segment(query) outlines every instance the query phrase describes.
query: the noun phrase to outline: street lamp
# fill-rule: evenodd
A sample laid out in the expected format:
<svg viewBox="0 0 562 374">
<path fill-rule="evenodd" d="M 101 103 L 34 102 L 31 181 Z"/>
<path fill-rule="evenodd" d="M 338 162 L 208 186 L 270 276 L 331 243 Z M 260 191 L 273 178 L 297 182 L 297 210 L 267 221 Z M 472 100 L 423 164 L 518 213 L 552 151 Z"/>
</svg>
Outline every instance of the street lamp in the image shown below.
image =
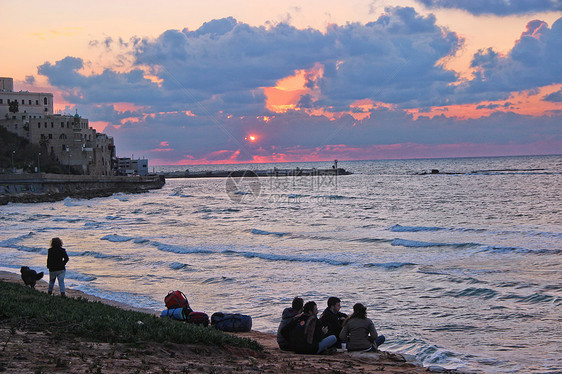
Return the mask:
<svg viewBox="0 0 562 374">
<path fill-rule="evenodd" d="M 12 165 L 12 173 L 15 173 L 14 161 L 14 157 L 15 151 L 16 150 L 12 151 L 11 157 Z"/>
<path fill-rule="evenodd" d="M 66 150 L 68 154 L 68 174 L 70 174 L 70 150 L 68 146 L 67 146 Z"/>
<path fill-rule="evenodd" d="M 38 153 L 38 161 L 37 166 L 38 164 L 37 168 L 39 174 L 41 172 L 40 169 L 40 159 L 41 153 Z"/>
</svg>

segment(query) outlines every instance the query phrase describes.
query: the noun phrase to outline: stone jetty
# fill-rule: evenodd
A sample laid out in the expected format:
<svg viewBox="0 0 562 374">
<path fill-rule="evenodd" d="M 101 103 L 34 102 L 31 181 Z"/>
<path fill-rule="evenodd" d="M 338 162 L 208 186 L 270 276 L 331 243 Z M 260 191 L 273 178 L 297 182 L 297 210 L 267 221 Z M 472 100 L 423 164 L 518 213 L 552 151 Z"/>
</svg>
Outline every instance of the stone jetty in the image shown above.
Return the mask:
<svg viewBox="0 0 562 374">
<path fill-rule="evenodd" d="M 317 168 L 304 169 L 300 168 L 288 169 L 272 168 L 274 169 L 262 170 L 252 170 L 246 169 L 230 171 L 226 170 L 219 170 L 199 171 L 193 172 L 188 170 L 184 171 L 166 172 L 160 173 L 158 174 L 166 178 L 215 178 L 238 177 L 261 177 L 312 176 L 343 175 L 349 175 L 353 173 L 342 168 L 338 168 L 316 169 Z"/>
</svg>

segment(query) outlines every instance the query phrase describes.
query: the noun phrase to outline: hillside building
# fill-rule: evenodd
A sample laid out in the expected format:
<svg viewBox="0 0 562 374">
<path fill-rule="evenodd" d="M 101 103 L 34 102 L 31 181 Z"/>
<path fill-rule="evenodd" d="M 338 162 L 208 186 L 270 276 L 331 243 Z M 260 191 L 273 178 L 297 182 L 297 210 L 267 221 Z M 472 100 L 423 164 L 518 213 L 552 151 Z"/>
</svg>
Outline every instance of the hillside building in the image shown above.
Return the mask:
<svg viewBox="0 0 562 374">
<path fill-rule="evenodd" d="M 28 139 L 31 143 L 39 144 L 45 152 L 57 158 L 60 163 L 81 171 L 83 174 L 94 175 L 114 175 L 117 167 L 116 151 L 113 138 L 98 132 L 89 126 L 88 119 L 82 118 L 78 115 L 67 115 L 53 114 L 53 95 L 49 93 L 34 93 L 25 91 L 13 92 L 13 78 L 0 78 L 0 125 L 18 136 Z"/>
</svg>

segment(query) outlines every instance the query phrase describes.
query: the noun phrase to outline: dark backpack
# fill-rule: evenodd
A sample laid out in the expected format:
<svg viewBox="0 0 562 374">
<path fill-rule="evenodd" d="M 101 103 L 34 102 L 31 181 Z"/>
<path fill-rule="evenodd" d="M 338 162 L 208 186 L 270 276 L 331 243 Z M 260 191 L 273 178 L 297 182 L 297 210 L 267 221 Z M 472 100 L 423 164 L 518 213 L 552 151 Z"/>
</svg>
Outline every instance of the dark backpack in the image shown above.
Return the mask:
<svg viewBox="0 0 562 374">
<path fill-rule="evenodd" d="M 175 291 L 170 291 L 166 297 L 164 298 L 165 304 L 168 309 L 185 308 L 188 313 L 192 309 L 189 307 L 189 303 L 185 295 L 181 291 L 177 290 Z"/>
<path fill-rule="evenodd" d="M 206 313 L 200 312 L 192 312 L 188 314 L 186 321 L 189 323 L 200 325 L 206 327 L 209 325 L 209 317 Z"/>
<path fill-rule="evenodd" d="M 233 332 L 250 332 L 252 325 L 252 319 L 250 315 L 234 314 L 225 313 L 219 312 L 215 312 L 211 317 L 211 325 L 217 329 L 222 331 Z"/>
</svg>

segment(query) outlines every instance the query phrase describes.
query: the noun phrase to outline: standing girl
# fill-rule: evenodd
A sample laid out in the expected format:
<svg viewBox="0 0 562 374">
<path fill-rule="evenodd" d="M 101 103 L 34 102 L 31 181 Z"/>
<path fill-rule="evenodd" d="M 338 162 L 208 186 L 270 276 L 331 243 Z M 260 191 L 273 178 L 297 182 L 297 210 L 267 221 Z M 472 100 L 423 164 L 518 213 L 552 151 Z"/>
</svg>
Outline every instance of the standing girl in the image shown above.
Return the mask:
<svg viewBox="0 0 562 374">
<path fill-rule="evenodd" d="M 49 275 L 50 277 L 48 289 L 48 294 L 52 294 L 54 286 L 55 280 L 59 279 L 58 280 L 61 296 L 65 298 L 65 287 L 64 283 L 65 271 L 65 266 L 69 259 L 65 249 L 62 246 L 63 244 L 61 239 L 57 237 L 51 240 L 51 247 L 48 251 L 47 263 L 47 267 L 49 270 Z"/>
</svg>

